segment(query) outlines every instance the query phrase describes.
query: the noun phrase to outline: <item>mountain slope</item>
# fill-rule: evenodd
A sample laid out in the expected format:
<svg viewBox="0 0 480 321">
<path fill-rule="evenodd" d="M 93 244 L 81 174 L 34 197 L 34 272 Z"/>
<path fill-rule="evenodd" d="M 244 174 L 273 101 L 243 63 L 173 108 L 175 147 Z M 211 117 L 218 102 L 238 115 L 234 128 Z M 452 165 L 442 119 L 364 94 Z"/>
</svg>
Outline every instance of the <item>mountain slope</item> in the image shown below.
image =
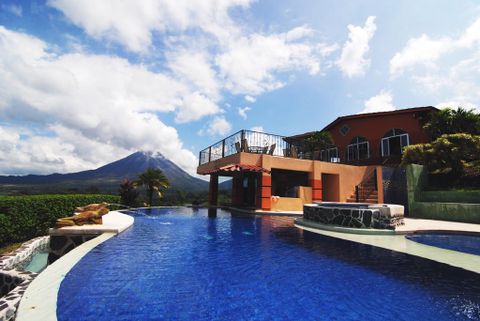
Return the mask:
<svg viewBox="0 0 480 321">
<path fill-rule="evenodd" d="M 37 175 L 15 176 L 0 176 L 0 184 L 7 185 L 41 185 L 48 190 L 58 191 L 62 191 L 62 188 L 82 188 L 94 186 L 103 191 L 111 192 L 116 190 L 121 181 L 125 178 L 136 179 L 138 174 L 151 167 L 160 169 L 170 181 L 172 188 L 193 192 L 204 191 L 208 190 L 208 182 L 201 180 L 190 175 L 172 162 L 159 153 L 145 152 L 136 152 L 122 159 L 113 162 L 94 170 L 89 170 L 75 173 L 63 174 Z"/>
</svg>

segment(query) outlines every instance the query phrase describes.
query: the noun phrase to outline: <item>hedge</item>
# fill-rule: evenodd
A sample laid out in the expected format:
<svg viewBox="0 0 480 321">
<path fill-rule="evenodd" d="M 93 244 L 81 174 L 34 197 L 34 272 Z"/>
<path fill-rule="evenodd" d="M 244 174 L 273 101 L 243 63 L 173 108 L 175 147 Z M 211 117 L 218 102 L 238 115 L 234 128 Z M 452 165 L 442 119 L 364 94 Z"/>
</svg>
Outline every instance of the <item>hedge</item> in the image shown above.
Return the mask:
<svg viewBox="0 0 480 321">
<path fill-rule="evenodd" d="M 83 206 L 88 204 L 104 202 L 111 203 L 119 203 L 119 197 L 112 195 L 104 195 L 72 194 L 70 195 L 43 195 L 21 196 L 10 196 L 0 197 L 0 246 L 8 243 L 19 242 L 38 236 L 47 234 L 48 228 L 53 226 L 57 218 L 71 216 L 76 207 Z"/>
</svg>

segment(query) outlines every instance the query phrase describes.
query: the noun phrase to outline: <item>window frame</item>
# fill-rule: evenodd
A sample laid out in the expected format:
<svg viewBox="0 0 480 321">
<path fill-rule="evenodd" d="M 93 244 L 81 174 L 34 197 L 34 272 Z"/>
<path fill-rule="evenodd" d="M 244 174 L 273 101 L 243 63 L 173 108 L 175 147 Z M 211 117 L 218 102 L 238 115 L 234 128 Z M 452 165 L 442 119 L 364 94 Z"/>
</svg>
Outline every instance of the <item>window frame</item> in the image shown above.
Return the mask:
<svg viewBox="0 0 480 321">
<path fill-rule="evenodd" d="M 390 152 L 390 139 L 397 137 L 399 137 L 401 151 L 403 152 L 404 148 L 410 145 L 410 138 L 408 132 L 402 129 L 396 128 L 394 128 L 390 130 L 382 137 L 380 147 L 381 145 L 381 156 L 384 157 L 393 156 Z M 406 136 L 406 145 L 403 145 L 403 138 L 405 138 Z"/>
<path fill-rule="evenodd" d="M 369 159 L 371 155 L 370 154 L 370 144 L 367 138 L 363 136 L 355 136 L 351 141 L 346 147 L 346 160 L 348 161 L 352 161 Z M 367 157 L 364 157 L 360 158 L 360 146 L 363 146 L 361 145 L 366 145 Z M 354 156 L 353 158 L 349 157 L 353 154 Z M 350 153 L 350 152 L 352 148 L 353 152 L 354 153 Z"/>
</svg>

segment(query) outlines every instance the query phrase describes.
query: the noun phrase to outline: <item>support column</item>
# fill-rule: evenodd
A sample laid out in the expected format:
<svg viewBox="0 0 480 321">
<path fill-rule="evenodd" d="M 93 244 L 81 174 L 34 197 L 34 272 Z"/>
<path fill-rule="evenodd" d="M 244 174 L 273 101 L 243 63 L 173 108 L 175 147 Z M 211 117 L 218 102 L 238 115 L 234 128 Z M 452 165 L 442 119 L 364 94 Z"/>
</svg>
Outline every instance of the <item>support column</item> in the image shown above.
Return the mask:
<svg viewBox="0 0 480 321">
<path fill-rule="evenodd" d="M 218 174 L 212 174 L 210 175 L 209 192 L 209 206 L 217 206 L 218 204 Z"/>
<path fill-rule="evenodd" d="M 243 177 L 241 173 L 235 173 L 233 177 L 232 178 L 232 205 L 238 207 L 242 205 L 243 203 Z"/>
<path fill-rule="evenodd" d="M 312 169 L 313 170 L 309 173 L 310 185 L 312 189 L 312 202 L 321 202 L 323 198 L 322 182 L 321 177 L 322 179 L 321 168 L 319 164 L 321 162 L 312 162 L 314 163 Z"/>
<path fill-rule="evenodd" d="M 312 188 L 312 201 L 315 202 L 321 202 L 322 200 L 322 194 L 323 192 L 322 187 L 322 183 L 321 179 L 311 179 L 310 184 Z"/>
<path fill-rule="evenodd" d="M 261 209 L 267 211 L 271 210 L 271 176 L 268 174 L 263 173 L 261 180 Z"/>
</svg>

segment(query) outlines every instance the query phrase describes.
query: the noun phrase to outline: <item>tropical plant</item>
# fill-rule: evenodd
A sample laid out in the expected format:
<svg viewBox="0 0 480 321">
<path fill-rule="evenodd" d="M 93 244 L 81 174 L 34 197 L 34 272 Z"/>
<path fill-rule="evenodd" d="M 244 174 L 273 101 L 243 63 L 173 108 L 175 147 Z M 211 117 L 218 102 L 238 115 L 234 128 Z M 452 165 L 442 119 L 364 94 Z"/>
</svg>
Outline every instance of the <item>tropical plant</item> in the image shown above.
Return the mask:
<svg viewBox="0 0 480 321">
<path fill-rule="evenodd" d="M 480 114 L 475 112 L 473 109 L 468 110 L 458 106 L 458 109 L 444 108 L 437 112 L 431 113 L 427 121 L 423 127 L 426 132 L 432 141 L 445 134 L 464 133 L 474 135 L 480 135 Z"/>
<path fill-rule="evenodd" d="M 317 131 L 313 133 L 312 134 L 312 135 L 307 138 L 306 138 L 304 142 L 307 149 L 313 153 L 313 152 L 317 150 L 318 151 L 326 148 L 332 145 L 332 139 L 330 133 L 326 131 Z"/>
<path fill-rule="evenodd" d="M 160 169 L 153 168 L 149 168 L 144 172 L 138 175 L 138 180 L 134 183 L 137 185 L 144 186 L 146 191 L 146 192 L 150 207 L 152 205 L 154 193 L 156 193 L 160 199 L 162 195 L 161 189 L 168 188 L 170 185 L 169 181 Z"/>
<path fill-rule="evenodd" d="M 404 151 L 402 162 L 404 165 L 413 163 L 425 165 L 431 174 L 443 174 L 448 173 L 455 178 L 461 178 L 467 168 L 476 171 L 480 170 L 480 136 L 460 133 L 457 134 L 447 134 L 441 136 L 431 143 L 427 144 L 420 144 L 407 146 Z"/>
<path fill-rule="evenodd" d="M 120 200 L 121 204 L 128 206 L 135 206 L 136 204 L 137 199 L 139 195 L 138 191 L 136 189 L 136 185 L 134 181 L 128 179 L 124 179 L 120 185 L 119 190 Z"/>
</svg>

